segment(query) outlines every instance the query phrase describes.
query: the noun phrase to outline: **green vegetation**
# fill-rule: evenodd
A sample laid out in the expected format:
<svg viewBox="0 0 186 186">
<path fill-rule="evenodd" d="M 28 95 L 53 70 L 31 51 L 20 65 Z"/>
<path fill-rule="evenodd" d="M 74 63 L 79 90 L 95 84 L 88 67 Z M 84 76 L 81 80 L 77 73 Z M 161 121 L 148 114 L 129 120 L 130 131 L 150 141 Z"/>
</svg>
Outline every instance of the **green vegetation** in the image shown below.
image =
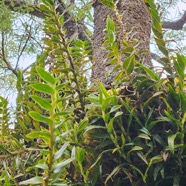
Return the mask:
<svg viewBox="0 0 186 186">
<path fill-rule="evenodd" d="M 106 39 L 104 46 L 109 52 L 107 57 L 118 72 L 114 80 L 116 85 L 108 91 L 100 81 L 97 86 L 89 88 L 89 80 L 85 75 L 88 70 L 88 65 L 91 59 L 90 41 L 67 39 L 65 30 L 60 27 L 64 22 L 64 16 L 57 13 L 51 0 L 43 1 L 41 8 L 45 14 L 44 29 L 46 35 L 43 39 L 45 46 L 44 52 L 39 56 L 25 80 L 21 71 L 17 71 L 17 82 L 16 87 L 18 91 L 15 129 L 10 129 L 11 121 L 9 107 L 6 98 L 0 97 L 0 185 L 8 186 L 29 185 L 55 186 L 76 185 L 85 186 L 110 185 L 120 186 L 127 185 L 135 186 L 142 185 L 154 185 L 161 186 L 178 185 L 183 186 L 186 181 L 186 151 L 185 147 L 186 141 L 186 108 L 185 83 L 186 57 L 181 54 L 172 55 L 167 48 L 164 39 L 159 14 L 153 0 L 146 0 L 152 19 L 152 28 L 156 43 L 163 56 L 160 61 L 164 69 L 168 74 L 166 78 L 162 78 L 162 73 L 156 72 L 140 63 L 139 52 L 135 50 L 138 40 L 131 44 L 128 40 L 120 41 L 115 37 L 117 29 L 113 20 L 108 16 L 106 24 Z M 106 1 L 108 6 L 118 11 L 113 1 Z M 119 50 L 118 42 L 122 43 L 123 51 Z M 122 55 L 126 58 L 121 62 Z M 118 14 L 117 20 L 121 21 Z M 127 86 L 123 85 L 127 82 Z"/>
</svg>

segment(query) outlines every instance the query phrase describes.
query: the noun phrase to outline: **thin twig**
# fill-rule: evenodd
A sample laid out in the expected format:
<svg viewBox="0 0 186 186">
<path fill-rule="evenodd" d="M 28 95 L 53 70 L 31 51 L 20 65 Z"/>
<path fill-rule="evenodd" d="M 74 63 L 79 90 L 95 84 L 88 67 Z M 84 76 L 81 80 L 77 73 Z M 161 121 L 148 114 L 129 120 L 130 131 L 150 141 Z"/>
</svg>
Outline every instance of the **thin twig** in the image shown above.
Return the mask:
<svg viewBox="0 0 186 186">
<path fill-rule="evenodd" d="M 17 70 L 18 64 L 21 57 L 27 45 L 31 35 L 31 26 L 30 29 L 28 31 L 27 38 L 25 42 L 23 47 L 22 48 L 23 49 L 21 49 L 22 39 L 26 36 L 24 34 L 23 36 L 20 43 L 18 51 L 19 51 L 18 54 L 17 60 L 15 68 L 15 70 Z M 20 50 L 20 49 L 22 50 L 21 51 Z M 27 28 L 26 29 L 27 31 Z"/>
<path fill-rule="evenodd" d="M 11 64 L 10 65 L 10 61 L 9 63 L 7 59 L 6 60 L 5 49 L 5 34 L 3 31 L 1 35 L 2 37 L 2 41 L 1 45 L 2 49 L 1 48 L 2 52 L 2 55 L 1 53 L 0 57 L 4 62 L 6 65 L 8 70 L 9 69 L 11 71 L 13 71 L 11 72 L 17 76 L 17 70 L 13 68 Z"/>
</svg>

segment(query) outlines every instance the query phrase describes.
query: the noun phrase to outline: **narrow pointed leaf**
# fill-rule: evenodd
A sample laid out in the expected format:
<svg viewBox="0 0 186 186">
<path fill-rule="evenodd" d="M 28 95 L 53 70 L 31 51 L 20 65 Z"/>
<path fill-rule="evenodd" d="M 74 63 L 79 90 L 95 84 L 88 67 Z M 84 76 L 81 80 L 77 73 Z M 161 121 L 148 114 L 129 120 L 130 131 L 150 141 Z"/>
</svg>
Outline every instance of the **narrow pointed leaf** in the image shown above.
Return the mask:
<svg viewBox="0 0 186 186">
<path fill-rule="evenodd" d="M 140 152 L 137 152 L 137 154 L 148 166 L 148 162 L 145 156 L 142 152 L 138 151 Z"/>
<path fill-rule="evenodd" d="M 63 145 L 56 153 L 54 157 L 54 160 L 56 160 L 60 158 L 63 154 L 66 149 L 69 145 L 71 143 L 67 142 L 64 144 Z"/>
<path fill-rule="evenodd" d="M 143 150 L 143 148 L 139 146 L 135 146 L 127 153 L 127 157 L 129 157 L 130 153 L 134 151 L 139 151 Z"/>
<path fill-rule="evenodd" d="M 29 135 L 28 133 L 26 137 L 29 138 L 39 138 L 49 140 L 51 136 L 49 132 L 47 131 L 33 131 L 29 133 Z"/>
<path fill-rule="evenodd" d="M 135 61 L 135 56 L 133 55 L 129 57 L 124 60 L 123 64 L 123 68 L 126 69 L 128 75 L 132 73 L 134 69 Z"/>
<path fill-rule="evenodd" d="M 48 165 L 46 164 L 37 164 L 35 167 L 45 170 L 49 169 L 48 168 Z"/>
<path fill-rule="evenodd" d="M 31 87 L 37 91 L 46 93 L 52 95 L 54 94 L 54 89 L 50 86 L 46 84 L 38 83 L 34 83 L 36 84 L 32 84 Z"/>
<path fill-rule="evenodd" d="M 41 106 L 41 108 L 42 108 L 46 110 L 51 110 L 52 108 L 52 106 L 47 100 L 40 97 L 36 95 L 32 95 L 31 97 L 37 104 Z"/>
<path fill-rule="evenodd" d="M 114 118 L 112 118 L 109 122 L 107 126 L 107 130 L 109 134 L 110 133 L 113 131 L 113 126 Z"/>
<path fill-rule="evenodd" d="M 149 68 L 145 66 L 141 63 L 138 63 L 139 65 L 140 66 L 146 71 L 153 80 L 158 80 L 158 78 L 155 72 L 154 72 Z"/>
<path fill-rule="evenodd" d="M 121 108 L 121 105 L 115 105 L 117 106 L 113 106 L 110 111 L 110 113 L 114 112 Z"/>
<path fill-rule="evenodd" d="M 60 162 L 54 165 L 52 169 L 53 169 L 54 173 L 57 173 L 64 169 L 64 168 L 72 162 L 75 158 L 70 158 L 62 162 Z"/>
<path fill-rule="evenodd" d="M 175 146 L 174 148 L 175 140 L 177 134 L 178 133 L 174 134 L 168 137 L 168 145 L 170 150 L 172 154 L 174 154 Z"/>
<path fill-rule="evenodd" d="M 85 153 L 86 152 L 85 149 L 81 148 L 77 148 L 76 157 L 76 161 L 77 159 L 78 163 L 82 165 L 83 161 L 84 161 Z"/>
<path fill-rule="evenodd" d="M 49 118 L 42 115 L 37 112 L 33 111 L 31 111 L 29 112 L 30 118 L 31 116 L 34 120 L 45 123 L 50 125 L 51 124 L 54 122 Z"/>
<path fill-rule="evenodd" d="M 139 138 L 141 138 L 149 140 L 151 139 L 149 136 L 149 135 L 141 133 L 141 134 L 138 135 Z"/>
<path fill-rule="evenodd" d="M 30 184 L 35 185 L 38 184 L 36 185 L 41 184 L 42 184 L 42 180 L 43 181 L 41 177 L 33 177 L 33 178 L 20 182 L 19 185 L 30 185 Z"/>
<path fill-rule="evenodd" d="M 104 183 L 106 186 L 107 184 L 107 182 L 114 176 L 118 173 L 120 172 L 120 171 L 123 167 L 123 165 L 118 165 L 118 166 L 114 168 L 112 172 L 108 175 L 105 182 Z"/>
<path fill-rule="evenodd" d="M 118 112 L 114 115 L 114 119 L 115 118 L 122 115 L 123 113 L 124 112 L 120 111 Z"/>
<path fill-rule="evenodd" d="M 8 148 L 6 148 L 2 145 L 0 143 L 0 152 L 6 153 L 7 154 L 11 154 L 11 152 L 6 149 Z"/>
<path fill-rule="evenodd" d="M 46 71 L 42 68 L 38 66 L 37 68 L 36 66 L 36 70 L 40 77 L 46 82 L 52 85 L 56 84 L 55 83 L 55 79 L 50 73 Z"/>
<path fill-rule="evenodd" d="M 103 93 L 105 97 L 109 97 L 109 95 L 106 89 L 102 83 L 99 83 L 99 87 L 101 91 L 101 93 Z"/>
</svg>

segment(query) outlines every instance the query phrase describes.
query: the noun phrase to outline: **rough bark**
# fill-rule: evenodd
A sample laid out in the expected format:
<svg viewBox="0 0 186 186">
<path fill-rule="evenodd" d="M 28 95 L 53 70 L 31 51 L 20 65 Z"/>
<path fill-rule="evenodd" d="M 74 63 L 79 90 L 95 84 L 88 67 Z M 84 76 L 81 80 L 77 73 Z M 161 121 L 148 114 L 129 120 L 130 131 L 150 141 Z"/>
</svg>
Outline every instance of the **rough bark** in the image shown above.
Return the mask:
<svg viewBox="0 0 186 186">
<path fill-rule="evenodd" d="M 149 13 L 143 0 L 120 0 L 118 4 L 118 8 L 122 16 L 122 20 L 124 24 L 124 30 L 129 33 L 129 40 L 131 41 L 135 39 L 139 41 L 137 50 L 148 50 L 150 51 L 149 46 L 151 29 L 151 21 Z M 109 61 L 105 59 L 108 53 L 103 47 L 103 43 L 105 39 L 105 33 L 104 29 L 105 29 L 107 14 L 114 18 L 114 12 L 106 7 L 101 3 L 95 2 L 94 7 L 94 32 L 93 39 L 94 37 L 93 44 L 93 68 L 92 79 L 95 81 L 99 81 L 103 82 L 107 86 L 111 86 L 113 79 L 117 72 L 112 72 L 106 79 L 105 74 L 107 72 L 111 72 L 113 67 L 113 66 L 109 65 Z M 141 62 L 147 66 L 151 66 L 151 61 L 150 52 L 140 57 Z M 122 29 L 120 29 L 118 35 L 119 39 L 125 39 L 124 34 Z"/>
</svg>

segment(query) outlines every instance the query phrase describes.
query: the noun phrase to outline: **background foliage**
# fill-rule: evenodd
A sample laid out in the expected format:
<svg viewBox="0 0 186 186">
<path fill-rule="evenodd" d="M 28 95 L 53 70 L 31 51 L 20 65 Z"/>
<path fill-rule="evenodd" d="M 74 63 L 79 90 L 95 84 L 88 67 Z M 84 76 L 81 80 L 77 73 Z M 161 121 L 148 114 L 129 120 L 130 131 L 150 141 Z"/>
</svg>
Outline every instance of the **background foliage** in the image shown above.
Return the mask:
<svg viewBox="0 0 186 186">
<path fill-rule="evenodd" d="M 185 127 L 186 113 L 185 80 L 186 57 L 180 53 L 173 53 L 168 49 L 163 33 L 159 13 L 153 0 L 146 0 L 151 15 L 154 40 L 162 56 L 159 61 L 163 67 L 162 72 L 155 72 L 151 69 L 146 67 L 138 61 L 138 54 L 134 51 L 137 41 L 132 44 L 126 40 L 122 41 L 124 50 L 120 53 L 115 35 L 117 31 L 113 20 L 108 17 L 106 27 L 107 34 L 104 46 L 109 51 L 108 58 L 119 72 L 115 78 L 116 83 L 119 87 L 107 90 L 101 82 L 95 87 L 89 88 L 89 80 L 86 76 L 91 58 L 90 42 L 66 37 L 66 31 L 60 28 L 64 23 L 64 17 L 56 12 L 53 1 L 43 1 L 41 8 L 46 15 L 43 30 L 45 34 L 42 38 L 43 43 L 42 54 L 30 42 L 24 50 L 25 54 L 38 52 L 36 63 L 32 65 L 30 71 L 26 71 L 19 68 L 12 68 L 12 72 L 16 75 L 16 88 L 18 92 L 16 103 L 16 118 L 15 129 L 11 129 L 11 119 L 8 101 L 0 96 L 0 185 L 7 185 L 117 185 L 184 185 L 186 179 L 185 154 Z M 13 27 L 14 17 L 10 17 L 2 29 L 2 36 L 9 33 Z M 80 8 L 73 12 L 78 18 L 85 17 L 90 20 L 91 16 Z M 12 41 L 11 47 L 19 45 L 18 55 L 23 52 L 22 43 Z M 8 53 L 3 55 L 11 59 L 15 53 L 14 48 Z M 117 11 L 115 4 L 110 0 L 109 7 Z M 28 42 L 27 37 L 20 34 L 23 43 Z M 121 63 L 117 60 L 122 54 L 126 59 Z M 161 78 L 165 70 L 168 77 Z M 120 86 L 124 82 L 128 82 L 129 86 Z M 2 8 L 6 12 L 6 8 Z"/>
</svg>

